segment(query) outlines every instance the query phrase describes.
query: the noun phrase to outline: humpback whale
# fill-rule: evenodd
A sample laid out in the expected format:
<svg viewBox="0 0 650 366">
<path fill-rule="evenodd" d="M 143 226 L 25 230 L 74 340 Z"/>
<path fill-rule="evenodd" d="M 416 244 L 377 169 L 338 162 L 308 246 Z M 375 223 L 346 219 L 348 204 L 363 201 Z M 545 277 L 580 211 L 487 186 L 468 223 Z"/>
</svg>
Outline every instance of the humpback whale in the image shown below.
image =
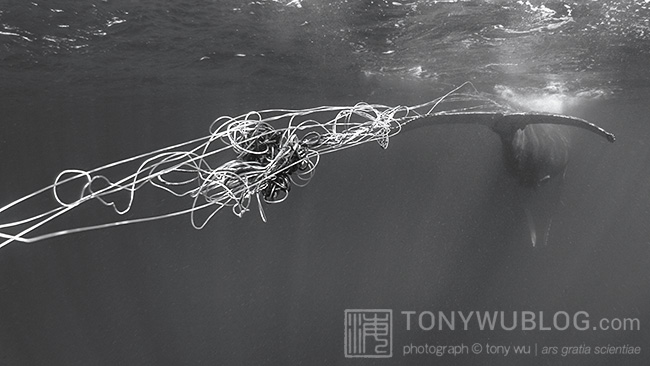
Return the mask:
<svg viewBox="0 0 650 366">
<path fill-rule="evenodd" d="M 564 176 L 569 158 L 570 143 L 566 132 L 562 126 L 571 126 L 583 129 L 600 136 L 610 142 L 615 142 L 615 136 L 598 126 L 580 118 L 556 114 L 542 113 L 491 113 L 477 112 L 447 113 L 443 112 L 425 117 L 420 120 L 435 124 L 478 124 L 487 126 L 498 135 L 501 141 L 505 167 L 509 174 L 518 180 L 519 185 L 525 189 L 530 188 L 535 189 L 546 184 L 553 178 L 560 175 Z M 524 205 L 531 243 L 536 246 L 538 239 L 536 226 L 541 226 L 545 228 L 541 238 L 546 244 L 552 222 L 551 217 L 542 221 L 544 225 L 535 225 L 536 220 L 529 205 L 530 194 L 526 194 L 528 205 Z M 546 198 L 533 201 L 548 201 Z M 542 202 L 544 206 L 548 207 L 548 202 Z M 406 124 L 405 128 L 416 127 Z"/>
<path fill-rule="evenodd" d="M 527 125 L 515 123 L 509 123 L 499 120 L 490 128 L 500 136 L 505 167 L 509 173 L 517 179 L 520 185 L 527 187 L 538 187 L 560 174 L 564 175 L 569 158 L 569 137 L 562 128 L 552 124 L 533 124 Z"/>
<path fill-rule="evenodd" d="M 477 124 L 486 126 L 499 135 L 503 149 L 504 161 L 509 172 L 516 177 L 523 186 L 536 186 L 564 171 L 569 158 L 569 140 L 565 133 L 557 126 L 571 126 L 583 129 L 600 136 L 610 142 L 615 142 L 615 136 L 598 126 L 583 119 L 575 117 L 556 114 L 528 112 L 520 113 L 474 112 L 448 113 L 441 112 L 417 119 L 403 127 L 404 130 L 421 127 L 421 123 L 442 124 Z"/>
</svg>

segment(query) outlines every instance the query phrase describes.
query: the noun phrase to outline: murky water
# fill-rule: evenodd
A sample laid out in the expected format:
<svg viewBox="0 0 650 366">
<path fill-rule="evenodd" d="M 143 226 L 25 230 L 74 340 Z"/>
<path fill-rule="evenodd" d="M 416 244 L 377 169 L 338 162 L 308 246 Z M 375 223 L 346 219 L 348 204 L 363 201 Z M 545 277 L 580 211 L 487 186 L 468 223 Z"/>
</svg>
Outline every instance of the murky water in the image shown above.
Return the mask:
<svg viewBox="0 0 650 366">
<path fill-rule="evenodd" d="M 393 309 L 393 364 L 643 364 L 647 359 L 650 294 L 650 143 L 649 110 L 650 2 L 540 1 L 393 2 L 373 1 L 104 1 L 76 2 L 60 0 L 46 2 L 6 1 L 0 5 L 0 178 L 0 205 L 47 185 L 65 168 L 89 169 L 116 160 L 206 135 L 214 118 L 268 108 L 304 108 L 322 105 L 352 105 L 360 101 L 409 106 L 439 97 L 467 80 L 484 93 L 507 100 L 522 110 L 540 110 L 582 117 L 616 134 L 614 145 L 582 130 L 567 129 L 571 150 L 565 177 L 538 189 L 522 188 L 505 169 L 499 137 L 486 127 L 470 125 L 425 127 L 394 137 L 386 151 L 370 144 L 324 156 L 309 186 L 293 189 L 287 202 L 266 207 L 267 224 L 252 211 L 240 219 L 223 210 L 201 231 L 194 230 L 187 217 L 68 235 L 28 245 L 14 242 L 0 250 L 0 363 L 9 365 L 368 364 L 370 360 L 344 358 L 344 309 Z M 601 318 L 638 318 L 642 330 L 480 330 L 472 324 L 468 330 L 406 330 L 403 311 L 459 312 L 484 311 L 566 313 L 587 312 L 593 325 Z M 403 346 L 411 344 L 474 345 L 538 345 L 538 356 L 513 355 L 403 356 Z M 62 227 L 117 220 L 111 210 L 97 203 L 59 221 Z M 135 198 L 137 212 L 163 210 L 171 199 L 156 193 Z M 641 346 L 641 355 L 595 355 L 595 346 Z M 562 346 L 591 346 L 591 354 L 561 356 Z M 529 211 L 537 224 L 537 246 L 531 246 Z M 544 347 L 559 347 L 559 355 L 541 355 Z"/>
</svg>

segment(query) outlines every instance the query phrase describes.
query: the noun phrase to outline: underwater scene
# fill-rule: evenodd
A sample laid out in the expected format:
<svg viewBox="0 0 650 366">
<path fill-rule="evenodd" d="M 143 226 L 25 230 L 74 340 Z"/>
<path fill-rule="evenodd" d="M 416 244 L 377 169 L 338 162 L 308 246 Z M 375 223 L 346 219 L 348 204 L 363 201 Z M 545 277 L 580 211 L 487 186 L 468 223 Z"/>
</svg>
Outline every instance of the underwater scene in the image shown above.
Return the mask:
<svg viewBox="0 0 650 366">
<path fill-rule="evenodd" d="M 650 0 L 561 1 L 203 0 L 3 0 L 0 6 L 0 365 L 647 365 L 650 358 L 650 90 Z"/>
</svg>

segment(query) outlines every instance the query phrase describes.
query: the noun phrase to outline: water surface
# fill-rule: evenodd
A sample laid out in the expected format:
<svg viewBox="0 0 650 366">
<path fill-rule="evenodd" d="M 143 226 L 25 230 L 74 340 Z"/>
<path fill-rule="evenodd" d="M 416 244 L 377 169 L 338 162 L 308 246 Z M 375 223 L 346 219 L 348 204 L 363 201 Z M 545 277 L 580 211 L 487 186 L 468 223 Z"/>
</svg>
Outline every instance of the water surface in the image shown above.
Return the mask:
<svg viewBox="0 0 650 366">
<path fill-rule="evenodd" d="M 84 169 L 205 135 L 214 118 L 268 108 L 304 108 L 322 105 L 352 105 L 360 101 L 412 106 L 435 98 L 469 80 L 483 93 L 508 99 L 523 109 L 551 110 L 584 118 L 617 134 L 615 145 L 586 132 L 571 130 L 571 158 L 561 189 L 524 190 L 505 172 L 498 136 L 482 126 L 431 126 L 395 137 L 386 151 L 372 144 L 324 156 L 309 186 L 292 190 L 288 201 L 266 208 L 269 223 L 263 223 L 254 211 L 240 219 L 223 210 L 203 231 L 194 230 L 187 217 L 66 236 L 30 245 L 15 243 L 0 250 L 0 363 L 9 365 L 370 364 L 343 356 L 343 310 L 362 308 L 394 309 L 395 319 L 393 364 L 563 364 L 578 365 L 643 364 L 647 358 L 650 296 L 650 202 L 649 125 L 650 3 L 642 1 L 421 1 L 407 2 L 361 1 L 89 1 L 82 3 L 62 0 L 45 2 L 5 1 L 0 7 L 0 124 L 0 197 L 2 205 L 50 183 L 62 169 Z M 592 318 L 639 318 L 641 331 L 405 331 L 400 311 L 501 311 L 588 312 Z M 558 346 L 634 345 L 643 347 L 641 356 L 524 356 L 402 357 L 401 345 L 417 342 L 443 344 L 495 343 Z M 552 219 L 546 245 L 531 246 L 525 210 L 527 206 Z M 115 214 L 97 203 L 62 221 L 62 225 L 115 219 Z M 162 193 L 135 199 L 139 210 L 160 210 L 170 201 Z"/>
</svg>

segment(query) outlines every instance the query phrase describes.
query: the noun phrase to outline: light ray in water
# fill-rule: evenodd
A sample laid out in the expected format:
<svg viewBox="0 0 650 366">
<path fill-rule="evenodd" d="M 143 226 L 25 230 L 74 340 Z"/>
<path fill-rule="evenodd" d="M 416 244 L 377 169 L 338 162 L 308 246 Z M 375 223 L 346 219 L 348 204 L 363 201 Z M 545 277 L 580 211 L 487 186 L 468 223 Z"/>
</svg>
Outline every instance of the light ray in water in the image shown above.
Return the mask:
<svg viewBox="0 0 650 366">
<path fill-rule="evenodd" d="M 426 103 L 410 107 L 360 103 L 353 106 L 325 106 L 299 110 L 275 109 L 247 113 L 236 117 L 220 117 L 212 123 L 207 136 L 104 165 L 88 171 L 73 169 L 62 171 L 52 184 L 6 205 L 0 209 L 3 220 L 10 217 L 9 221 L 0 224 L 1 247 L 15 241 L 29 243 L 68 234 L 167 218 L 182 215 L 189 215 L 192 225 L 198 229 L 202 229 L 215 214 L 227 206 L 239 218 L 251 209 L 251 204 L 257 204 L 260 216 L 266 221 L 264 205 L 282 202 L 287 198 L 292 186 L 305 186 L 313 176 L 315 169 L 323 155 L 374 141 L 384 149 L 388 147 L 389 139 L 403 131 L 432 124 L 455 123 L 481 124 L 493 128 L 498 124 L 510 124 L 522 129 L 529 124 L 549 123 L 576 126 L 595 133 L 613 142 L 614 136 L 601 128 L 581 119 L 560 115 L 519 113 L 477 92 L 471 83 L 466 83 L 443 96 Z M 186 197 L 189 203 L 184 209 L 137 218 L 66 229 L 56 229 L 39 234 L 32 233 L 90 201 L 98 201 L 122 216 L 131 210 L 137 192 L 147 184 L 178 197 Z M 17 211 L 29 201 L 42 196 L 51 197 L 50 208 L 16 219 Z M 110 169 L 135 165 L 131 174 L 115 178 L 109 174 Z M 63 190 L 78 187 L 76 199 L 68 200 L 63 198 Z M 121 209 L 113 199 L 116 194 L 124 194 L 127 198 L 125 206 Z M 198 212 L 204 212 L 203 218 L 199 218 Z M 219 164 L 213 161 L 220 160 L 228 160 Z"/>
</svg>

